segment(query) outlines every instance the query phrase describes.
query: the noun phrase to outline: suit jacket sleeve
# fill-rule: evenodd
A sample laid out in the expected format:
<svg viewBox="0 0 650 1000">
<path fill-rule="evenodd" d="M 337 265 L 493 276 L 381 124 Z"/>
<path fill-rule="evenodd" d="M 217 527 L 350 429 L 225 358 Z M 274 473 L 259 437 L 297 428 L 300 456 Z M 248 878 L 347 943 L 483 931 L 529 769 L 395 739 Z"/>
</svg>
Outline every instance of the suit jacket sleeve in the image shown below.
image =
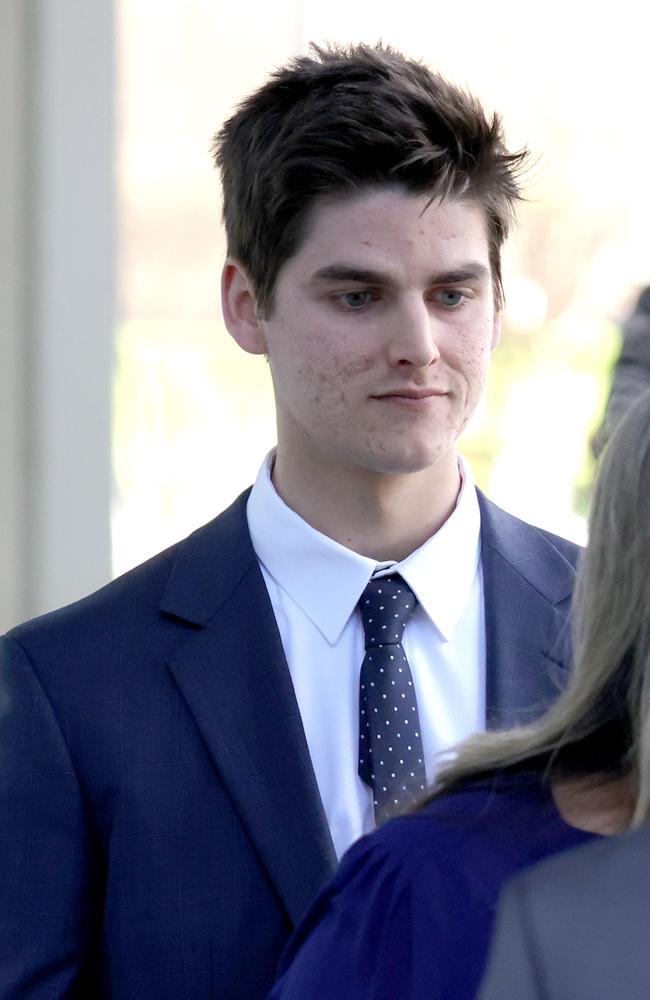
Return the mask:
<svg viewBox="0 0 650 1000">
<path fill-rule="evenodd" d="M 516 879 L 505 887 L 500 897 L 486 973 L 477 1000 L 503 1000 L 510 997 L 520 1000 L 547 1000 L 547 994 L 543 986 L 537 960 L 534 936 L 526 906 L 524 888 L 521 879 Z"/>
<path fill-rule="evenodd" d="M 91 841 L 82 795 L 66 743 L 52 709 L 21 646 L 10 638 L 0 639 L 0 996 L 29 1000 L 52 1000 L 95 995 L 89 977 L 91 943 L 95 938 L 91 908 L 93 881 Z"/>
</svg>

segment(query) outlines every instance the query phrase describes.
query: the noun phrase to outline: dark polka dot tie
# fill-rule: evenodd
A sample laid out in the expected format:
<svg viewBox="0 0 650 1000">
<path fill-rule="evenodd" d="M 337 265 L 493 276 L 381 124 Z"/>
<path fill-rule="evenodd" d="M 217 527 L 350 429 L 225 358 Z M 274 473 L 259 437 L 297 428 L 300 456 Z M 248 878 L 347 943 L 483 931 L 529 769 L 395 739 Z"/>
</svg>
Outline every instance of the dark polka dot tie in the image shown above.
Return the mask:
<svg viewBox="0 0 650 1000">
<path fill-rule="evenodd" d="M 414 804 L 425 790 L 426 782 L 417 702 L 410 669 L 402 644 L 404 629 L 417 604 L 417 599 L 398 573 L 370 580 L 359 603 L 364 628 L 366 653 L 361 667 L 360 684 L 359 776 L 373 790 L 376 820 L 382 821 Z"/>
</svg>

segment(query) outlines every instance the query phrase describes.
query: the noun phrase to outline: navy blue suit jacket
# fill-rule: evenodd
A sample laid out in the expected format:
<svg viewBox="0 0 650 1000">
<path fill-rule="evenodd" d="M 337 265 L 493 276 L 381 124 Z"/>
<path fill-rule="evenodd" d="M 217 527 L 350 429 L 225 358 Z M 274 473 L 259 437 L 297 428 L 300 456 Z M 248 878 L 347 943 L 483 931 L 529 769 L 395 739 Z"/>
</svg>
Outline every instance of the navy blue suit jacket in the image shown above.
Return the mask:
<svg viewBox="0 0 650 1000">
<path fill-rule="evenodd" d="M 278 629 L 247 529 L 244 494 L 226 511 L 187 539 L 83 600 L 11 631 L 0 648 L 0 996 L 29 1000 L 108 997 L 118 1000 L 255 1000 L 266 995 L 286 939 L 313 895 L 333 870 L 335 858 Z M 565 626 L 577 552 L 574 545 L 518 521 L 480 496 L 486 617 L 488 725 L 504 726 L 536 716 L 559 691 L 566 672 Z"/>
</svg>

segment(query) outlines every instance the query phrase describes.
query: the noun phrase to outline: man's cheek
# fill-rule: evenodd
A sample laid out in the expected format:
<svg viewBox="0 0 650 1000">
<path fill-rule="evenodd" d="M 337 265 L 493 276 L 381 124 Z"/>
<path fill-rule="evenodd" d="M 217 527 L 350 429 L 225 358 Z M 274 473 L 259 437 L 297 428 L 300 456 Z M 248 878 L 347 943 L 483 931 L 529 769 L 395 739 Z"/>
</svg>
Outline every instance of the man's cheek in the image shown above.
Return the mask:
<svg viewBox="0 0 650 1000">
<path fill-rule="evenodd" d="M 336 378 L 345 381 L 350 381 L 370 372 L 373 366 L 374 359 L 371 353 L 366 351 L 334 355 L 332 359 L 333 369 Z"/>
</svg>

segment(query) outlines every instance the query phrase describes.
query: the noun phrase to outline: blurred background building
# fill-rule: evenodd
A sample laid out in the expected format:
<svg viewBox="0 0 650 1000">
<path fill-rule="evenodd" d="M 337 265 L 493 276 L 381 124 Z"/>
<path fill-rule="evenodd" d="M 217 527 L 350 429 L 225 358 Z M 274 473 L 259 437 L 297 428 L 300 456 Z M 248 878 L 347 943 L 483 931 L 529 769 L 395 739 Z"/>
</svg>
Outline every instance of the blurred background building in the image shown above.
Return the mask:
<svg viewBox="0 0 650 1000">
<path fill-rule="evenodd" d="M 528 7 L 512 0 L 422 6 L 419 2 L 283 0 L 235 5 L 214 0 L 0 0 L 0 628 L 74 599 L 169 544 L 218 512 L 250 482 L 275 436 L 272 397 L 264 360 L 244 355 L 230 343 L 221 320 L 217 286 L 224 249 L 217 178 L 209 158 L 210 137 L 239 99 L 310 41 L 388 41 L 474 91 L 504 118 L 510 146 L 529 145 L 535 157 L 520 225 L 505 256 L 506 314 L 503 340 L 494 357 L 486 400 L 461 442 L 479 482 L 500 505 L 525 518 L 582 542 L 593 468 L 588 441 L 599 424 L 619 343 L 618 324 L 650 277 L 647 107 L 649 76 L 642 8 L 631 0 L 620 0 L 615 9 L 551 1 Z"/>
</svg>

